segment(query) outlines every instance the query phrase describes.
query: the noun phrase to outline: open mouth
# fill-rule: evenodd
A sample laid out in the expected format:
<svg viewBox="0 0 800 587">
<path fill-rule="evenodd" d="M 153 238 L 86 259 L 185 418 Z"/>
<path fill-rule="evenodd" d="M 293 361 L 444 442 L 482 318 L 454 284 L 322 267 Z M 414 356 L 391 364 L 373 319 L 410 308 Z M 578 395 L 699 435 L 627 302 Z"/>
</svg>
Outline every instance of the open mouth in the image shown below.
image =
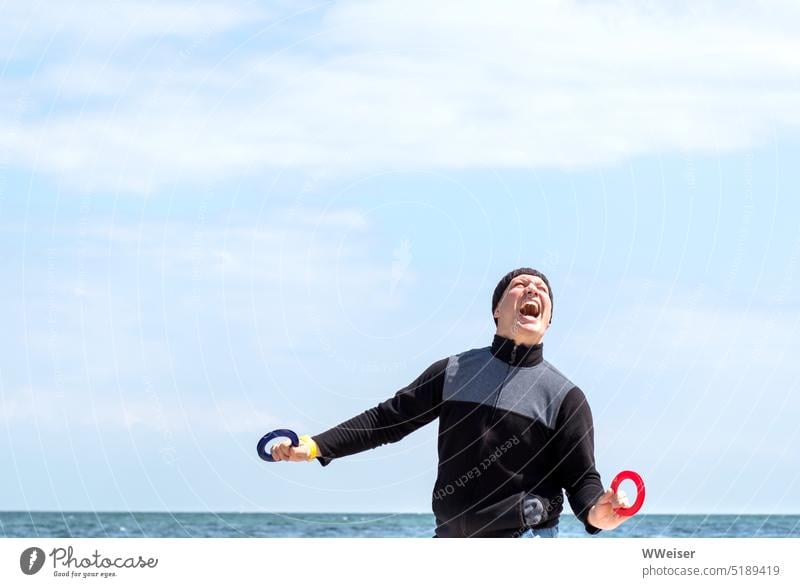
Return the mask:
<svg viewBox="0 0 800 587">
<path fill-rule="evenodd" d="M 538 300 L 530 300 L 523 303 L 519 310 L 520 315 L 532 318 L 540 318 L 541 308 Z"/>
</svg>

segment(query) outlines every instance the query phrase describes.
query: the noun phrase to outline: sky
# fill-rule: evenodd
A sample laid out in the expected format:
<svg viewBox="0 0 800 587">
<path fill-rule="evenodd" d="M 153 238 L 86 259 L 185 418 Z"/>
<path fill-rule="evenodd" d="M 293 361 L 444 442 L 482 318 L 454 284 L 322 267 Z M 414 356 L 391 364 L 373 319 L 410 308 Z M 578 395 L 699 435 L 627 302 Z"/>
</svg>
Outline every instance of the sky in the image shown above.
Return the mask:
<svg viewBox="0 0 800 587">
<path fill-rule="evenodd" d="M 0 6 L 0 320 L 0 510 L 339 512 L 429 512 L 436 467 L 436 423 L 392 444 L 320 466 L 316 463 L 261 463 L 255 452 L 256 440 L 275 427 L 316 434 L 390 397 L 436 360 L 492 342 L 491 293 L 499 278 L 513 267 L 532 266 L 546 272 L 554 293 L 553 323 L 544 340 L 544 357 L 580 386 L 589 399 L 595 424 L 597 466 L 606 486 L 618 470 L 635 469 L 647 482 L 646 513 L 800 513 L 798 318 L 800 314 L 800 109 L 800 7 L 790 1 L 726 2 L 540 1 L 488 6 L 478 2 L 148 2 L 87 0 L 69 3 L 7 1 Z"/>
</svg>

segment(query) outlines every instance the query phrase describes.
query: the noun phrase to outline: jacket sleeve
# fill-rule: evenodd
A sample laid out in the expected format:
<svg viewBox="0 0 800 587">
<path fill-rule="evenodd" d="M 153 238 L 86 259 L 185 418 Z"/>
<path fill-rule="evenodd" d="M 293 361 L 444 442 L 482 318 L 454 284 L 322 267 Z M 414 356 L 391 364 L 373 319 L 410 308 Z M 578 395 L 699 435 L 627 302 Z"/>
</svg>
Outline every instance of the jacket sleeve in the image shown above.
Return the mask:
<svg viewBox="0 0 800 587">
<path fill-rule="evenodd" d="M 587 519 L 589 511 L 596 501 L 604 492 L 600 476 L 595 467 L 593 419 L 587 399 L 579 387 L 573 387 L 565 396 L 558 413 L 554 438 L 555 456 L 557 462 L 556 473 L 560 484 L 565 490 L 573 512 L 584 525 L 587 532 L 596 535 L 601 530 L 589 524 Z"/>
<path fill-rule="evenodd" d="M 438 417 L 448 359 L 443 359 L 434 363 L 412 382 L 407 386 L 401 389 L 392 397 L 372 408 L 322 433 L 312 437 L 317 444 L 320 452 L 319 462 L 325 467 L 332 459 L 350 455 L 397 441 Z"/>
</svg>

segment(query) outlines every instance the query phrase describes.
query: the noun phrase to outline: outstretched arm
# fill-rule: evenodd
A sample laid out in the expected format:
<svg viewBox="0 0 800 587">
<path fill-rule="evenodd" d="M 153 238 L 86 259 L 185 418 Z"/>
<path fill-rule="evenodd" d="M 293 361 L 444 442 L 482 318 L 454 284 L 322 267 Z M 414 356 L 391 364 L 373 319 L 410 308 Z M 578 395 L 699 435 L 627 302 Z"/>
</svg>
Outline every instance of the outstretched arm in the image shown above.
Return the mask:
<svg viewBox="0 0 800 587">
<path fill-rule="evenodd" d="M 323 466 L 329 464 L 332 459 L 350 455 L 386 444 L 395 442 L 438 417 L 448 359 L 443 359 L 434 363 L 410 384 L 400 390 L 392 397 L 372 408 L 344 422 L 301 443 L 299 447 L 290 447 L 288 440 L 272 447 L 272 455 L 275 460 L 301 461 L 316 458 Z M 312 454 L 316 448 L 317 454 Z"/>
</svg>

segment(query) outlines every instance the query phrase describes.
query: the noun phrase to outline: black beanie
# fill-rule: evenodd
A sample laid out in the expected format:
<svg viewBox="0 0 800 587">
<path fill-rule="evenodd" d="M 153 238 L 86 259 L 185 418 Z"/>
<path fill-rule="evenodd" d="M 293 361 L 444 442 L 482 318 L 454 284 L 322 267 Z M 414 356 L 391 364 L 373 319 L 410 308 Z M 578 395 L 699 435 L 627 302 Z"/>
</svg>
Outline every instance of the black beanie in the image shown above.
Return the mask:
<svg viewBox="0 0 800 587">
<path fill-rule="evenodd" d="M 506 274 L 498 283 L 494 291 L 492 299 L 492 314 L 493 314 L 511 280 L 520 275 L 529 275 L 536 276 L 542 279 L 547 286 L 549 295 L 551 302 L 551 311 L 550 324 L 552 320 L 553 294 L 548 279 L 544 274 L 532 268 L 525 267 L 513 270 Z M 495 324 L 497 324 L 497 319 L 495 318 Z"/>
</svg>

